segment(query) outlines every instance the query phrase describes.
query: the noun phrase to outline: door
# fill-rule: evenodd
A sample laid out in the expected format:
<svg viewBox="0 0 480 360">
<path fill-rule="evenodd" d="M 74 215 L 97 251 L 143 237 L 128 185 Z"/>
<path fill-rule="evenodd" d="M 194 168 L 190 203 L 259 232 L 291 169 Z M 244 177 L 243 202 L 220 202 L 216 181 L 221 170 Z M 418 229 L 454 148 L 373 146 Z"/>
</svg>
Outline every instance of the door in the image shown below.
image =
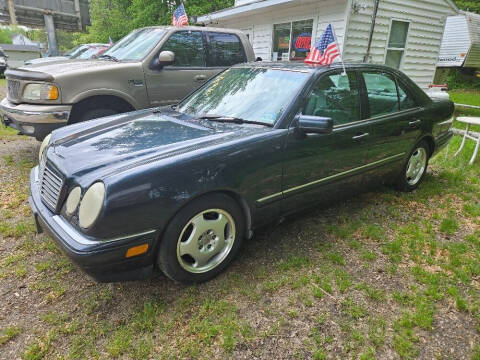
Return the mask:
<svg viewBox="0 0 480 360">
<path fill-rule="evenodd" d="M 206 48 L 201 31 L 177 31 L 171 35 L 160 51 L 172 51 L 175 55 L 175 60 L 174 64 L 170 66 L 166 66 L 161 69 L 144 68 L 149 99 L 151 107 L 177 103 L 192 91 L 200 86 L 219 71 L 206 66 L 207 59 Z"/>
<path fill-rule="evenodd" d="M 314 85 L 310 94 L 305 98 L 302 114 L 332 118 L 334 123 L 333 133 L 329 134 L 310 134 L 300 135 L 296 129 L 290 129 L 287 140 L 283 187 L 284 201 L 284 213 L 294 212 L 315 202 L 332 200 L 340 193 L 349 192 L 361 187 L 363 174 L 367 171 L 371 162 L 369 150 L 371 145 L 370 126 L 368 121 L 363 120 L 357 72 L 350 72 L 345 76 L 338 72 L 324 74 Z"/>
<path fill-rule="evenodd" d="M 407 86 L 397 80 L 394 75 L 386 72 L 366 70 L 362 72 L 362 80 L 365 87 L 366 101 L 368 105 L 367 112 L 372 128 L 372 160 L 379 163 L 379 167 L 371 174 L 376 177 L 381 177 L 386 174 L 391 173 L 395 175 L 418 140 L 421 134 L 423 108 L 419 107 L 414 98 L 410 93 Z"/>
</svg>

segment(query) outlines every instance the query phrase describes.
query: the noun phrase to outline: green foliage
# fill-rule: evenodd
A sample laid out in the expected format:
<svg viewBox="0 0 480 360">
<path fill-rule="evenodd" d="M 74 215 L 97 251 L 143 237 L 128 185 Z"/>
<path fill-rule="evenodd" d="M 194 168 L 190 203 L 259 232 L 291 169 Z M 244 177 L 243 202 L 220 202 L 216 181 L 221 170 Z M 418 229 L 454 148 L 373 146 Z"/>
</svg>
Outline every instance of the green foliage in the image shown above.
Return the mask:
<svg viewBox="0 0 480 360">
<path fill-rule="evenodd" d="M 74 40 L 79 36 L 75 33 L 59 30 L 57 28 L 56 33 L 57 41 L 60 51 L 65 51 L 70 49 L 75 46 Z M 27 32 L 26 35 L 31 40 L 47 44 L 47 38 L 45 30 L 42 28 L 40 29 L 32 29 Z"/>
<path fill-rule="evenodd" d="M 0 29 L 0 43 L 3 44 L 12 44 L 11 33 L 8 29 Z"/>
<path fill-rule="evenodd" d="M 480 2 L 477 0 L 454 0 L 456 4 L 460 9 L 478 13 L 480 13 Z"/>
<path fill-rule="evenodd" d="M 134 29 L 147 26 L 162 25 L 170 25 L 173 11 L 180 4 L 181 0 L 160 0 L 156 1 L 146 0 L 91 0 L 90 5 L 90 12 L 92 25 L 87 29 L 87 33 L 77 34 L 75 40 L 76 44 L 90 42 L 108 42 L 110 36 L 115 42 L 124 36 Z M 198 16 L 225 8 L 234 5 L 234 0 L 188 0 L 183 2 L 189 17 Z"/>
<path fill-rule="evenodd" d="M 448 85 L 449 89 L 469 89 L 480 90 L 480 83 L 479 79 L 475 75 L 473 69 L 449 69 L 447 76 L 446 81 Z"/>
</svg>

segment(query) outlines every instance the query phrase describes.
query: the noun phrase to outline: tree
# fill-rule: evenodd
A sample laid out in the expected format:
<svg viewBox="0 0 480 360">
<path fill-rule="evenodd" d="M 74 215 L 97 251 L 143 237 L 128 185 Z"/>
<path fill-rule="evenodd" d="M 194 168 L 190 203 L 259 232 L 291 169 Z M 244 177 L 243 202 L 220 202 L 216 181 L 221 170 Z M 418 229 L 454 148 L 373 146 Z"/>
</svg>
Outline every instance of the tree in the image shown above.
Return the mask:
<svg viewBox="0 0 480 360">
<path fill-rule="evenodd" d="M 174 9 L 182 2 L 179 0 L 90 0 L 90 12 L 92 25 L 88 27 L 86 33 L 78 34 L 76 39 L 76 43 L 96 42 L 107 42 L 110 36 L 115 42 L 134 29 L 147 26 L 160 25 L 170 25 Z M 184 5 L 188 16 L 198 16 L 225 8 L 233 5 L 235 0 L 184 0 Z"/>
<path fill-rule="evenodd" d="M 474 12 L 480 14 L 480 1 L 478 0 L 455 0 L 456 5 L 461 9 L 464 10 Z"/>
<path fill-rule="evenodd" d="M 90 15 L 92 25 L 88 27 L 86 33 L 77 33 L 75 42 L 78 44 L 82 43 L 97 42 L 108 42 L 110 36 L 113 40 L 117 40 L 132 30 L 132 20 L 129 15 L 128 9 L 131 4 L 132 0 L 90 0 Z"/>
</svg>

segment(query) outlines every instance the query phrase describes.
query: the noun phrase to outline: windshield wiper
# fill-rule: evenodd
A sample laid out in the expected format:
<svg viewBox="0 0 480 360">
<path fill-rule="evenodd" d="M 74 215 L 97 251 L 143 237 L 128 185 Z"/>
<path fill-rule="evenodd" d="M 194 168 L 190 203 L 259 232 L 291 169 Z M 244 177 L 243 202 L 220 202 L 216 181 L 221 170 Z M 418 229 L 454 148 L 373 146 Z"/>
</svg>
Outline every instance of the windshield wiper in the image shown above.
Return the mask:
<svg viewBox="0 0 480 360">
<path fill-rule="evenodd" d="M 246 124 L 260 125 L 262 126 L 273 127 L 273 125 L 271 124 L 266 123 L 257 121 L 246 120 L 241 118 L 236 117 L 232 117 L 215 115 L 204 115 L 197 118 L 195 119 L 202 120 L 206 120 L 225 123 Z"/>
<path fill-rule="evenodd" d="M 116 57 L 106 54 L 102 54 L 104 55 L 100 55 L 99 58 L 106 58 L 112 60 L 116 62 L 120 62 L 119 61 Z"/>
</svg>

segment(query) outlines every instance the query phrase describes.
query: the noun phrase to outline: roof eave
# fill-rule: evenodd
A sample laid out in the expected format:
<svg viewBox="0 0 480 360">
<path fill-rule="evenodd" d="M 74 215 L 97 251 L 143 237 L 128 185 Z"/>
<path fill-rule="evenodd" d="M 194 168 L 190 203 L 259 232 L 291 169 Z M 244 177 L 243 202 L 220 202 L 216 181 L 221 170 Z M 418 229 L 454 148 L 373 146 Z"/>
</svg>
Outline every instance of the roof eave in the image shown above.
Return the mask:
<svg viewBox="0 0 480 360">
<path fill-rule="evenodd" d="M 461 11 L 457 6 L 453 0 L 446 0 L 446 1 L 454 11 L 458 14 L 460 14 Z"/>
<path fill-rule="evenodd" d="M 232 7 L 198 17 L 197 23 L 205 23 L 225 18 L 242 14 L 247 12 L 265 8 L 277 5 L 292 2 L 296 0 L 264 0 L 257 2 L 248 4 L 236 7 Z"/>
</svg>

